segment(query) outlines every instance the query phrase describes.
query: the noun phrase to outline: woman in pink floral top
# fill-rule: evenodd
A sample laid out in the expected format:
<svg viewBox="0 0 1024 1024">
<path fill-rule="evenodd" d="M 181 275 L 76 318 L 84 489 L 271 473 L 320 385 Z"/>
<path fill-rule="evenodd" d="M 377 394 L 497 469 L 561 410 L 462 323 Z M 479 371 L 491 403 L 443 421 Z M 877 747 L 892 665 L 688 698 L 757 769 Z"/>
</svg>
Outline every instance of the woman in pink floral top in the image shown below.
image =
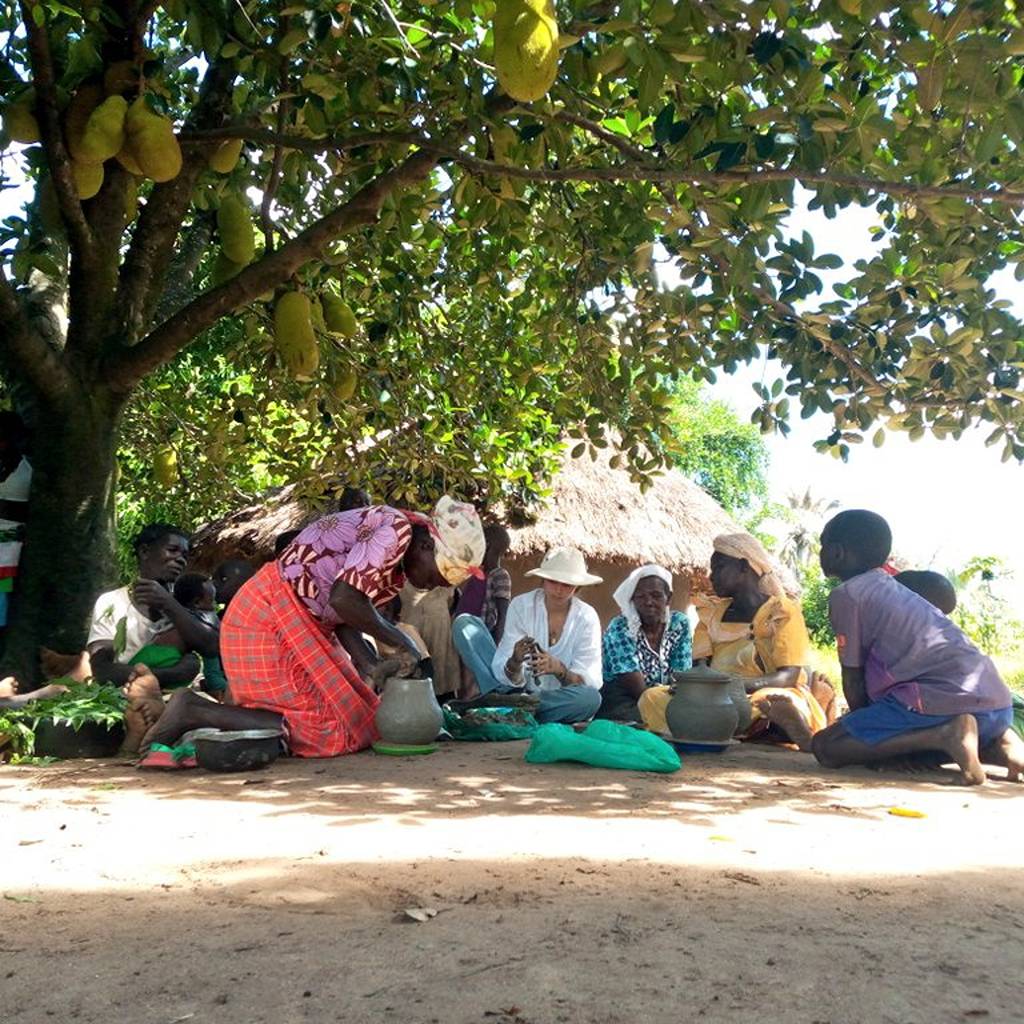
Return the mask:
<svg viewBox="0 0 1024 1024">
<path fill-rule="evenodd" d="M 221 630 L 221 655 L 232 704 L 218 705 L 184 691 L 172 701 L 145 741 L 171 745 L 183 732 L 202 727 L 233 729 L 282 727 L 292 754 L 310 757 L 334 756 L 363 749 L 375 739 L 374 714 L 379 701 L 369 681 L 376 659 L 361 637 L 368 635 L 418 661 L 421 655 L 407 635 L 377 612 L 399 592 L 407 579 L 421 589 L 458 585 L 479 572 L 484 552 L 483 532 L 473 507 L 442 497 L 431 516 L 385 506 L 361 508 L 326 516 L 305 528 L 277 557 L 243 585 L 229 606 Z"/>
</svg>

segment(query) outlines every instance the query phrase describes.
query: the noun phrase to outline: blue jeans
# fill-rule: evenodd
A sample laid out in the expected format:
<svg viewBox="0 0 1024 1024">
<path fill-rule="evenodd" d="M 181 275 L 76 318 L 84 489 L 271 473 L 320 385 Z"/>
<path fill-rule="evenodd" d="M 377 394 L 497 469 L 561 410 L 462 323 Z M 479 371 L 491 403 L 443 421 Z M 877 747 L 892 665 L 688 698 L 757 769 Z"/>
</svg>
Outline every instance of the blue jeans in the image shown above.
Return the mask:
<svg viewBox="0 0 1024 1024">
<path fill-rule="evenodd" d="M 479 617 L 463 614 L 455 618 L 452 629 L 454 645 L 463 662 L 473 675 L 482 694 L 527 692 L 523 687 L 515 687 L 495 675 L 491 666 L 497 648 L 490 631 Z M 540 703 L 536 716 L 539 723 L 559 722 L 570 723 L 586 721 L 592 718 L 600 706 L 601 701 L 600 692 L 586 684 L 539 691 Z"/>
</svg>

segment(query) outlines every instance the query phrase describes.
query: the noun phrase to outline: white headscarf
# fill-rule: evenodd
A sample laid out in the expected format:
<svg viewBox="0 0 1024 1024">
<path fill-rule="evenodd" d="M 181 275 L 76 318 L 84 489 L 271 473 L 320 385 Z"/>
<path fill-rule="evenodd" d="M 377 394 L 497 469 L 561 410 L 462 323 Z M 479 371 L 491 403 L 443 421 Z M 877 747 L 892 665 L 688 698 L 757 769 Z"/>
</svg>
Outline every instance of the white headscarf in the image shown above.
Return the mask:
<svg viewBox="0 0 1024 1024">
<path fill-rule="evenodd" d="M 637 586 L 641 580 L 650 577 L 656 577 L 665 582 L 671 592 L 673 588 L 672 576 L 670 572 L 662 567 L 654 564 L 648 564 L 633 571 L 619 586 L 614 592 L 613 598 L 626 619 L 630 632 L 635 632 L 640 626 L 639 614 L 636 609 L 632 599 Z M 668 622 L 669 610 L 666 606 L 664 621 Z"/>
</svg>

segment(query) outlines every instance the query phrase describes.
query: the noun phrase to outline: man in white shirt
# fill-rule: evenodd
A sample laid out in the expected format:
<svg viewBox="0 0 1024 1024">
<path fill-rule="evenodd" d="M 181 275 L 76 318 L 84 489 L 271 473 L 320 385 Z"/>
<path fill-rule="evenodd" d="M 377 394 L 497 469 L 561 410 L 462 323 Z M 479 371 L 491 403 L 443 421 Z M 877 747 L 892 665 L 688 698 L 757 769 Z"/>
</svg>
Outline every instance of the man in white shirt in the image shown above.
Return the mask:
<svg viewBox="0 0 1024 1024">
<path fill-rule="evenodd" d="M 184 569 L 189 551 L 189 540 L 184 531 L 171 525 L 158 523 L 144 527 L 134 543 L 140 578 L 132 585 L 102 594 L 95 603 L 87 646 L 95 679 L 123 686 L 133 673 L 132 659 L 163 632 L 176 629 L 187 652 L 174 664 L 162 667 L 149 666 L 163 690 L 188 685 L 200 671 L 199 654 L 215 657 L 218 652 L 217 633 L 174 599 L 170 586 Z"/>
</svg>

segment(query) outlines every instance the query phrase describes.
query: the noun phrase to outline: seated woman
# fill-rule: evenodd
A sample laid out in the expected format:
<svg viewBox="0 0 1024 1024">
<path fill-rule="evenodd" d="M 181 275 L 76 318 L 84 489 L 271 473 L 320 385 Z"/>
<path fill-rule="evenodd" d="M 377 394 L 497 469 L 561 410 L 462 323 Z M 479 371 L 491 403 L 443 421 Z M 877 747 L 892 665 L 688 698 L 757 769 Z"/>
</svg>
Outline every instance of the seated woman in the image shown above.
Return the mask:
<svg viewBox="0 0 1024 1024">
<path fill-rule="evenodd" d="M 695 631 L 692 654 L 695 661 L 706 660 L 712 668 L 734 677 L 733 698 L 741 712 L 737 735 L 741 739 L 762 738 L 795 743 L 803 751 L 809 750 L 813 735 L 835 718 L 835 696 L 831 686 L 817 675 L 809 680 L 806 666 L 811 645 L 799 604 L 784 595 L 763 546 L 748 533 L 717 536 L 711 561 L 711 581 L 715 596 L 696 600 L 699 622 Z M 668 731 L 664 713 L 672 694 L 668 687 L 647 689 L 638 702 L 645 725 L 656 731 Z"/>
<path fill-rule="evenodd" d="M 268 563 L 240 588 L 228 607 L 221 627 L 221 656 L 228 683 L 228 703 L 219 704 L 187 690 L 175 695 L 146 737 L 142 749 L 154 743 L 170 746 L 189 730 L 206 727 L 225 729 L 281 728 L 291 754 L 307 757 L 329 757 L 365 749 L 377 736 L 373 719 L 379 701 L 371 684 L 386 667 L 362 639 L 364 633 L 403 652 L 401 669 L 408 673 L 421 661 L 421 653 L 409 636 L 382 617 L 378 610 L 398 594 L 407 579 L 422 589 L 457 585 L 477 571 L 484 552 L 483 534 L 474 508 L 443 497 L 431 517 L 382 505 L 329 515 L 305 527 L 279 558 Z"/>
<path fill-rule="evenodd" d="M 452 626 L 455 646 L 475 678 L 481 694 L 492 692 L 539 692 L 538 721 L 571 723 L 589 720 L 599 710 L 601 685 L 600 622 L 595 610 L 575 596 L 579 587 L 601 582 L 601 578 L 587 572 L 582 553 L 573 548 L 551 549 L 539 567 L 525 574 L 542 579 L 542 587 L 511 599 L 501 640 L 497 646 L 484 621 L 472 615 L 459 615 Z"/>
<path fill-rule="evenodd" d="M 669 609 L 673 595 L 671 572 L 657 565 L 647 565 L 633 571 L 612 595 L 623 613 L 611 621 L 604 635 L 602 646 L 603 677 L 602 702 L 598 717 L 626 721 L 640 721 L 637 700 L 648 687 L 668 684 L 672 672 L 691 668 L 691 633 L 689 620 L 683 612 Z"/>
<path fill-rule="evenodd" d="M 144 527 L 134 541 L 139 577 L 133 585 L 102 594 L 95 603 L 87 645 L 93 673 L 97 680 L 123 685 L 135 676 L 132 666 L 145 663 L 164 690 L 187 686 L 201 670 L 199 656 L 217 656 L 217 632 L 175 599 L 171 587 L 184 569 L 189 550 L 189 538 L 181 528 L 159 522 Z"/>
</svg>

